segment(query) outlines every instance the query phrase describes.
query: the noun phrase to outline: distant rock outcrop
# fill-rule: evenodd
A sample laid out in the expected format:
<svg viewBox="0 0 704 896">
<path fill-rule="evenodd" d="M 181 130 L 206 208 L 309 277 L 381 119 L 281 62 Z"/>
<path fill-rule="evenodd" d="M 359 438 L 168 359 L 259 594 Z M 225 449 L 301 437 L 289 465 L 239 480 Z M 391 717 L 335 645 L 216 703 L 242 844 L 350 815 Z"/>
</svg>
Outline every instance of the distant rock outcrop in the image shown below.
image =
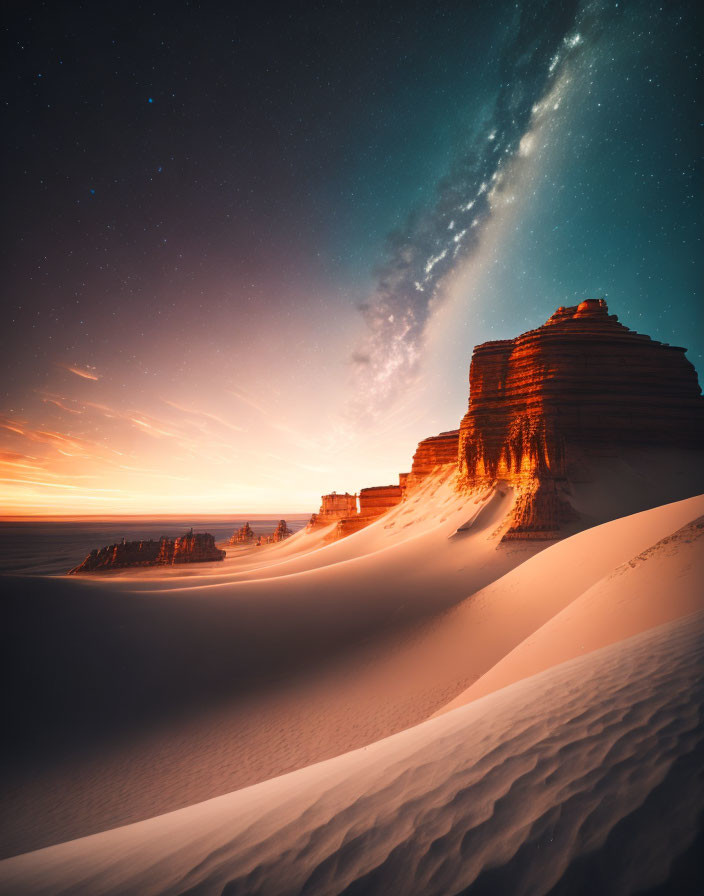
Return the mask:
<svg viewBox="0 0 704 896">
<path fill-rule="evenodd" d="M 359 511 L 347 517 L 340 519 L 331 537 L 333 539 L 339 539 L 362 529 L 381 516 L 388 510 L 400 503 L 403 498 L 403 493 L 400 485 L 370 487 L 361 489 L 359 495 Z"/>
<path fill-rule="evenodd" d="M 229 545 L 246 544 L 253 544 L 255 541 L 255 535 L 248 521 L 244 525 L 234 532 L 228 542 Z"/>
<path fill-rule="evenodd" d="M 286 520 L 280 520 L 274 532 L 270 535 L 261 535 L 258 537 L 256 542 L 257 546 L 262 546 L 277 543 L 283 541 L 293 535 L 292 531 L 287 525 Z"/>
<path fill-rule="evenodd" d="M 226 552 L 216 547 L 213 534 L 207 533 L 196 533 L 192 531 L 172 541 L 168 539 L 162 539 L 162 562 L 169 564 L 218 561 L 224 559 Z M 173 543 L 173 550 L 169 547 Z"/>
<path fill-rule="evenodd" d="M 163 536 L 157 541 L 153 540 L 122 542 L 91 551 L 82 563 L 69 571 L 69 575 L 91 572 L 100 572 L 115 569 L 179 564 L 184 563 L 217 561 L 225 559 L 225 551 L 218 549 L 215 545 L 214 536 L 208 533 L 195 533 L 191 531 L 182 536 L 174 539 Z"/>
<path fill-rule="evenodd" d="M 293 535 L 292 531 L 287 525 L 286 521 L 282 519 L 278 523 L 276 528 L 270 538 L 272 543 L 278 543 L 288 538 Z"/>
<path fill-rule="evenodd" d="M 664 344 L 629 330 L 609 314 L 605 300 L 586 300 L 576 306 L 558 309 L 543 326 L 512 339 L 485 343 L 476 347 L 471 361 L 469 408 L 461 423 L 459 441 L 459 485 L 470 488 L 503 479 L 519 490 L 513 520 L 504 538 L 555 538 L 561 525 L 574 514 L 562 486 L 589 446 L 661 446 L 704 447 L 704 404 L 694 368 L 685 357 L 685 349 Z"/>
</svg>

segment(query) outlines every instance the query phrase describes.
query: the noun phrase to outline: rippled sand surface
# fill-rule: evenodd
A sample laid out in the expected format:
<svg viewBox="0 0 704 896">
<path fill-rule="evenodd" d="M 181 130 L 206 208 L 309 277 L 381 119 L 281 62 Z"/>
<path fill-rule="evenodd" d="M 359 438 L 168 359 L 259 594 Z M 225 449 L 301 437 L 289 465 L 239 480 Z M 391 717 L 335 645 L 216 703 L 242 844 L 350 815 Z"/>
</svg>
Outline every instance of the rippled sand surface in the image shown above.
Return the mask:
<svg viewBox="0 0 704 896">
<path fill-rule="evenodd" d="M 680 856 L 679 870 L 685 867 L 702 809 L 704 678 L 704 614 L 700 612 L 558 666 L 374 745 L 175 813 L 5 861 L 0 866 L 3 893 L 74 893 L 377 894 L 514 893 L 632 893 L 662 881 Z"/>
</svg>

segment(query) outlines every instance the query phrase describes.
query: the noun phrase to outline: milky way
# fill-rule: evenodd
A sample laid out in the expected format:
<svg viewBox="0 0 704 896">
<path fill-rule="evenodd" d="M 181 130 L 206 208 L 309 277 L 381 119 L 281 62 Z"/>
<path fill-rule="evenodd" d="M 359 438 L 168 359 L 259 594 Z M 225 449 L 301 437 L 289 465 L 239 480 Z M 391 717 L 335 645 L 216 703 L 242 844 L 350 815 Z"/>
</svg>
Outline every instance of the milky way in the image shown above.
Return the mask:
<svg viewBox="0 0 704 896">
<path fill-rule="evenodd" d="M 515 197 L 504 189 L 513 163 L 531 151 L 531 130 L 539 119 L 559 111 L 560 82 L 573 63 L 594 45 L 613 12 L 604 2 L 582 4 L 550 0 L 516 10 L 506 45 L 501 49 L 500 82 L 476 133 L 468 138 L 466 148 L 440 183 L 432 204 L 415 210 L 405 227 L 393 233 L 388 240 L 388 256 L 378 271 L 378 284 L 372 297 L 361 309 L 370 332 L 351 357 L 360 375 L 354 405 L 357 412 L 368 413 L 384 409 L 418 375 L 422 358 L 423 339 L 430 316 L 443 300 L 446 276 L 473 256 L 480 244 L 483 231 L 501 199 L 510 204 Z"/>
<path fill-rule="evenodd" d="M 601 294 L 628 327 L 686 348 L 699 371 L 704 363 L 701 141 L 702 12 L 696 0 L 545 0 L 426 3 L 392 0 L 374 7 L 349 0 L 312 0 L 280 6 L 127 0 L 118 6 L 27 2 L 8 8 L 3 128 L 3 319 L 0 328 L 0 504 L 14 512 L 253 511 L 315 510 L 321 493 L 395 481 L 421 438 L 457 425 L 467 403 L 467 371 L 473 345 L 538 327 L 558 307 Z"/>
</svg>

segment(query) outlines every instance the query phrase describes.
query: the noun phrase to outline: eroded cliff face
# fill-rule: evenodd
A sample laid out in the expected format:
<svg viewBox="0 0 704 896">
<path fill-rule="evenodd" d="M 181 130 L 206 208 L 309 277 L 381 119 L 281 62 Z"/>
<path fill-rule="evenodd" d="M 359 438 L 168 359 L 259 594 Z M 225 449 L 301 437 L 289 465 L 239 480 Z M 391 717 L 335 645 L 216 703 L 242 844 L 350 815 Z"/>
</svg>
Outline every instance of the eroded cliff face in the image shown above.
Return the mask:
<svg viewBox="0 0 704 896">
<path fill-rule="evenodd" d="M 459 482 L 461 487 L 483 486 L 502 479 L 517 488 L 516 510 L 505 538 L 555 538 L 562 524 L 574 515 L 564 487 L 572 469 L 579 465 L 585 447 L 666 445 L 693 448 L 704 447 L 704 404 L 694 368 L 686 358 L 684 349 L 663 344 L 629 330 L 609 314 L 605 300 L 587 300 L 574 307 L 560 308 L 543 326 L 510 340 L 485 343 L 476 348 L 471 361 L 469 406 L 459 432 Z"/>
<path fill-rule="evenodd" d="M 308 525 L 312 529 L 322 527 L 338 520 L 357 514 L 357 495 L 348 493 L 339 494 L 335 492 L 327 495 L 323 495 L 321 499 L 321 506 L 318 513 L 312 515 Z"/>
<path fill-rule="evenodd" d="M 361 489 L 359 493 L 359 511 L 340 519 L 332 535 L 331 540 L 339 539 L 362 529 L 381 516 L 387 511 L 401 502 L 403 498 L 403 492 L 400 485 L 389 485 L 385 486 L 368 487 Z"/>
<path fill-rule="evenodd" d="M 459 430 L 451 430 L 425 439 L 420 442 L 413 458 L 411 471 L 400 476 L 401 486 L 404 492 L 413 488 L 419 484 L 429 475 L 440 467 L 457 466 L 458 460 Z"/>
<path fill-rule="evenodd" d="M 589 482 L 586 457 L 600 452 L 629 459 L 634 451 L 654 446 L 704 450 L 704 404 L 695 369 L 685 357 L 685 349 L 664 344 L 625 328 L 608 310 L 605 300 L 586 300 L 577 306 L 559 308 L 543 326 L 512 339 L 486 343 L 475 348 L 471 362 L 469 408 L 458 430 L 447 431 L 420 441 L 410 471 L 399 476 L 399 486 L 385 486 L 360 490 L 358 510 L 356 494 L 324 495 L 320 512 L 312 517 L 311 527 L 338 521 L 330 540 L 350 535 L 377 519 L 437 470 L 456 470 L 459 489 L 484 489 L 500 481 L 515 489 L 515 509 L 503 528 L 503 539 L 555 539 L 565 535 L 565 524 L 577 518 L 570 483 Z M 680 499 L 670 494 L 664 500 Z"/>
<path fill-rule="evenodd" d="M 206 562 L 223 560 L 226 552 L 215 547 L 214 536 L 208 533 L 193 533 L 192 531 L 178 538 L 174 539 L 163 536 L 158 540 L 124 542 L 93 550 L 80 565 L 70 570 L 68 574 L 77 574 L 87 572 L 99 572 L 122 568 L 167 565 L 194 562 Z"/>
<path fill-rule="evenodd" d="M 385 486 L 370 487 L 361 489 L 359 494 L 360 516 L 367 517 L 375 517 L 379 516 L 398 504 L 402 499 L 402 493 L 400 485 L 389 485 Z"/>
</svg>

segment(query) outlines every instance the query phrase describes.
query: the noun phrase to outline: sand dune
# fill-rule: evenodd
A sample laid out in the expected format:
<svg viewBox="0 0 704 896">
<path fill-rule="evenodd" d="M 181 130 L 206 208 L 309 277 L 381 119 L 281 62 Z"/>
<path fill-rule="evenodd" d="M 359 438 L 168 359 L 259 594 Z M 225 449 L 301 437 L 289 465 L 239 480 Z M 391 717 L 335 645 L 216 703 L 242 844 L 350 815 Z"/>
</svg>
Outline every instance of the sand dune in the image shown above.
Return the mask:
<svg viewBox="0 0 704 896">
<path fill-rule="evenodd" d="M 699 720 L 704 704 L 704 613 L 698 613 L 560 665 L 367 748 L 172 814 L 0 862 L 0 887 L 12 893 L 197 893 L 201 894 L 388 893 L 627 893 L 697 872 L 694 836 L 701 807 L 704 736 Z"/>
<path fill-rule="evenodd" d="M 420 512 L 405 515 L 405 533 L 425 532 L 421 540 L 409 535 L 398 545 L 369 556 L 276 578 L 194 587 L 144 589 L 144 580 L 39 580 L 16 580 L 10 610 L 16 635 L 11 646 L 13 667 L 26 678 L 29 700 L 9 713 L 18 751 L 3 765 L 6 799 L 1 843 L 5 855 L 174 809 L 349 750 L 421 721 L 470 683 L 450 667 L 427 684 L 407 645 L 419 639 L 423 622 L 532 554 L 537 548 L 497 551 L 492 532 L 512 498 L 505 494 L 470 539 L 454 542 L 447 537 L 472 513 L 447 482 L 432 486 L 440 512 L 434 516 L 425 501 Z"/>
<path fill-rule="evenodd" d="M 551 546 L 499 546 L 497 529 L 512 503 L 512 495 L 497 489 L 469 499 L 457 495 L 450 481 L 437 477 L 408 505 L 401 505 L 369 528 L 333 545 L 274 551 L 251 578 L 189 576 L 185 581 L 147 576 L 41 582 L 45 589 L 17 590 L 15 612 L 19 621 L 16 666 L 36 681 L 32 706 L 18 708 L 17 719 L 25 734 L 24 751 L 6 763 L 2 848 L 7 855 L 122 825 L 208 799 L 364 746 L 424 721 L 488 675 L 529 638 L 618 567 L 704 513 L 704 497 L 690 499 L 598 526 Z M 573 638 L 567 650 L 549 662 L 558 662 L 580 652 Z M 664 619 L 691 610 L 686 602 Z M 539 669 L 517 665 L 521 677 Z M 594 628 L 604 631 L 596 612 Z"/>
<path fill-rule="evenodd" d="M 667 622 L 698 611 L 704 607 L 704 517 L 700 517 L 656 543 L 604 577 L 512 650 L 469 688 L 443 708 L 445 712 L 579 655 L 587 653 Z"/>
</svg>

